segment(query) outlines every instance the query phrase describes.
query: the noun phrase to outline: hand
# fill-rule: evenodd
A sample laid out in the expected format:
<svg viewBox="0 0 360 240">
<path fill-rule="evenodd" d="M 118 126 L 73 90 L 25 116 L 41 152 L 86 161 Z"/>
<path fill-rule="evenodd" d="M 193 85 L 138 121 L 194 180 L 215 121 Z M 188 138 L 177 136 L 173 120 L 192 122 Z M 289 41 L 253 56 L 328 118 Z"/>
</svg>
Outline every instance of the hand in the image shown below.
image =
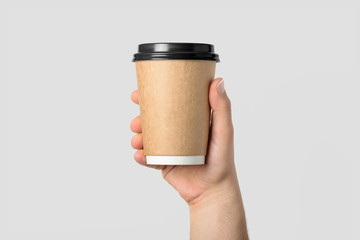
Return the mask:
<svg viewBox="0 0 360 240">
<path fill-rule="evenodd" d="M 188 204 L 191 212 L 195 213 L 191 217 L 191 236 L 195 236 L 203 232 L 202 237 L 206 234 L 211 234 L 216 240 L 216 234 L 212 234 L 207 228 L 211 228 L 208 217 L 206 212 L 215 210 L 214 215 L 217 210 L 228 212 L 233 210 L 239 214 L 233 217 L 225 216 L 229 222 L 228 226 L 234 226 L 235 230 L 237 226 L 242 228 L 241 233 L 243 237 L 246 232 L 246 227 L 240 191 L 238 183 L 234 161 L 234 148 L 233 137 L 234 133 L 231 115 L 231 104 L 224 88 L 224 81 L 219 78 L 212 81 L 209 90 L 209 99 L 212 110 L 212 119 L 207 156 L 205 165 L 184 166 L 180 165 L 175 166 L 171 165 L 147 165 L 145 156 L 142 149 L 141 124 L 139 116 L 132 120 L 130 127 L 133 132 L 138 133 L 131 139 L 131 144 L 133 148 L 138 149 L 134 156 L 135 160 L 140 164 L 149 167 L 161 170 L 164 179 L 178 191 L 181 196 Z M 131 96 L 132 101 L 138 104 L 138 92 L 136 89 Z M 216 225 L 216 221 L 221 220 L 221 212 L 214 223 Z M 227 239 L 225 236 L 221 235 L 221 239 Z M 207 222 L 208 226 L 200 226 Z M 222 227 L 222 231 L 226 229 L 226 227 Z"/>
<path fill-rule="evenodd" d="M 139 134 L 134 136 L 131 142 L 133 148 L 139 149 L 134 156 L 135 160 L 142 165 L 162 170 L 163 178 L 175 188 L 184 199 L 190 204 L 194 203 L 198 199 L 207 191 L 222 184 L 224 181 L 234 181 L 236 178 L 234 163 L 233 136 L 233 129 L 231 117 L 230 101 L 225 92 L 222 79 L 215 79 L 210 86 L 209 97 L 210 105 L 213 110 L 212 117 L 212 124 L 211 128 L 208 152 L 205 165 L 181 166 L 173 166 L 147 165 L 146 160 L 142 148 L 141 124 L 139 116 L 132 120 L 130 127 L 132 131 Z M 137 90 L 132 93 L 131 99 L 136 103 L 139 103 Z"/>
</svg>

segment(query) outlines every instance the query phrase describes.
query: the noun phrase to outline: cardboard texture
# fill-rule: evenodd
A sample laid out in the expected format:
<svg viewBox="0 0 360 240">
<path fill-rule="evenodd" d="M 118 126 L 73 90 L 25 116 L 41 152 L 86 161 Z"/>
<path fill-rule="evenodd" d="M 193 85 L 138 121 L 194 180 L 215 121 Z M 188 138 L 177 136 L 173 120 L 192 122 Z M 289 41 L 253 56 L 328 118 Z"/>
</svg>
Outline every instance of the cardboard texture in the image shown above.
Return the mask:
<svg viewBox="0 0 360 240">
<path fill-rule="evenodd" d="M 135 61 L 136 67 L 140 108 L 144 154 L 158 156 L 179 156 L 206 155 L 207 150 L 210 116 L 210 107 L 208 98 L 209 86 L 214 77 L 216 62 L 203 60 L 145 60 L 145 61 Z"/>
</svg>

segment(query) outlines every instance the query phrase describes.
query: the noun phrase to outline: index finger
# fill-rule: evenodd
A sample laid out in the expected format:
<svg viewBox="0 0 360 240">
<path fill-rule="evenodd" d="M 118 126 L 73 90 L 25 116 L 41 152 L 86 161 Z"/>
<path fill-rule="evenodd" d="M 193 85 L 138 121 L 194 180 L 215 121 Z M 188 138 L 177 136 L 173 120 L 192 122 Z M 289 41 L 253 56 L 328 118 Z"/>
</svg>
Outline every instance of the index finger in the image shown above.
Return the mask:
<svg viewBox="0 0 360 240">
<path fill-rule="evenodd" d="M 131 99 L 134 103 L 139 104 L 139 97 L 138 90 L 134 90 L 136 91 L 133 91 L 131 95 Z"/>
</svg>

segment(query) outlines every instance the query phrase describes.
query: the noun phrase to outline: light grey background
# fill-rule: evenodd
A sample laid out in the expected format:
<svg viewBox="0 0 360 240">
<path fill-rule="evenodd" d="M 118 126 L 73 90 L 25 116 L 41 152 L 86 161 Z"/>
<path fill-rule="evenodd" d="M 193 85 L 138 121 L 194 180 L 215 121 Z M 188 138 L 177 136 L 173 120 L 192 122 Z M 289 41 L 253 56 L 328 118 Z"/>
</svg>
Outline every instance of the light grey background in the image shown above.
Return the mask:
<svg viewBox="0 0 360 240">
<path fill-rule="evenodd" d="M 1 142 L 0 169 L 1 185 L 0 239 L 189 239 L 189 220 L 187 205 L 162 178 L 160 172 L 136 164 L 130 144 L 132 134 L 129 129 L 130 120 L 139 114 L 138 107 L 130 102 L 130 94 L 136 87 L 135 69 L 131 60 L 138 43 L 163 41 L 207 42 L 213 44 L 222 61 L 217 66 L 217 76 L 224 77 L 227 91 L 232 101 L 235 130 L 236 162 L 247 216 L 249 233 L 252 240 L 271 239 L 360 239 L 359 227 L 360 137 L 360 83 L 359 10 L 351 1 L 303 1 L 296 4 L 278 1 L 272 5 L 265 1 L 261 4 L 246 2 L 243 6 L 263 8 L 243 8 L 227 1 L 218 6 L 215 2 L 184 3 L 180 6 L 163 1 L 163 7 L 174 7 L 167 10 L 150 1 L 141 3 L 155 8 L 138 8 L 140 2 L 124 4 L 105 1 L 100 5 L 92 1 L 51 3 L 43 1 L 18 5 L 14 2 L 3 5 L 1 12 L 2 42 L 1 67 L 1 115 Z"/>
</svg>

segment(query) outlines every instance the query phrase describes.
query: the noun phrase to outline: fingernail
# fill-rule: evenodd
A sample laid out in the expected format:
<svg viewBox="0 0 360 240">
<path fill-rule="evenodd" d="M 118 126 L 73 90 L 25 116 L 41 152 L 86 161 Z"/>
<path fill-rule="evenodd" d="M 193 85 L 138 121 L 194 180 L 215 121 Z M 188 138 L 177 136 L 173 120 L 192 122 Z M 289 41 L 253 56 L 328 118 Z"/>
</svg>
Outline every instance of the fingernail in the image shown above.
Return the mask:
<svg viewBox="0 0 360 240">
<path fill-rule="evenodd" d="M 224 85 L 224 80 L 223 79 L 218 83 L 217 88 L 217 90 L 219 94 L 223 94 L 225 90 Z"/>
</svg>

